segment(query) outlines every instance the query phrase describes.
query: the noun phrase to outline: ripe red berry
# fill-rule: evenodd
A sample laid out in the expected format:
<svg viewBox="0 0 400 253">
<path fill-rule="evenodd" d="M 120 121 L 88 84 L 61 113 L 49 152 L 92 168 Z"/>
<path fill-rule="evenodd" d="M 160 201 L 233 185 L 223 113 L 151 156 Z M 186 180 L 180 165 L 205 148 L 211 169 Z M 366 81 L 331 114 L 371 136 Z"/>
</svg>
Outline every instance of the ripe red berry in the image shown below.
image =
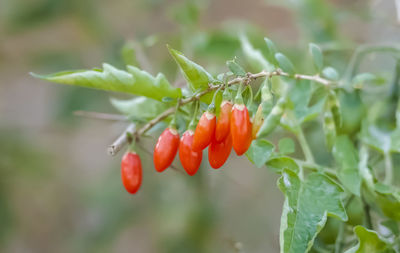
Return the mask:
<svg viewBox="0 0 400 253">
<path fill-rule="evenodd" d="M 187 130 L 182 136 L 180 141 L 179 148 L 179 155 L 181 163 L 186 172 L 191 176 L 193 176 L 198 170 L 200 166 L 202 159 L 202 151 L 194 151 L 192 148 L 193 141 L 194 137 L 194 134 L 192 130 Z"/>
<path fill-rule="evenodd" d="M 231 102 L 225 100 L 221 103 L 220 110 L 220 114 L 217 121 L 216 126 L 215 135 L 215 139 L 217 142 L 221 142 L 229 135 L 230 131 L 230 122 L 232 106 L 233 106 Z"/>
<path fill-rule="evenodd" d="M 232 142 L 233 148 L 238 156 L 243 155 L 249 148 L 252 141 L 252 125 L 250 121 L 248 110 L 244 104 L 235 104 L 233 107 L 231 117 L 231 128 Z"/>
<path fill-rule="evenodd" d="M 227 160 L 231 152 L 232 146 L 232 138 L 230 134 L 221 142 L 218 142 L 214 139 L 210 145 L 208 151 L 208 156 L 209 162 L 212 168 L 217 169 L 221 167 Z"/>
<path fill-rule="evenodd" d="M 178 150 L 180 138 L 178 133 L 176 129 L 172 128 L 166 128 L 160 136 L 158 140 L 154 149 L 153 160 L 156 171 L 161 172 L 163 171 L 171 165 L 175 157 Z"/>
<path fill-rule="evenodd" d="M 214 137 L 215 131 L 216 122 L 216 118 L 214 114 L 207 111 L 205 112 L 204 112 L 199 121 L 197 125 L 195 130 L 192 149 L 196 151 L 201 151 L 209 145 Z"/>
<path fill-rule="evenodd" d="M 141 185 L 142 181 L 142 167 L 140 157 L 134 152 L 128 152 L 123 156 L 121 164 L 121 172 L 122 182 L 125 188 L 129 193 L 134 194 L 138 191 Z"/>
</svg>

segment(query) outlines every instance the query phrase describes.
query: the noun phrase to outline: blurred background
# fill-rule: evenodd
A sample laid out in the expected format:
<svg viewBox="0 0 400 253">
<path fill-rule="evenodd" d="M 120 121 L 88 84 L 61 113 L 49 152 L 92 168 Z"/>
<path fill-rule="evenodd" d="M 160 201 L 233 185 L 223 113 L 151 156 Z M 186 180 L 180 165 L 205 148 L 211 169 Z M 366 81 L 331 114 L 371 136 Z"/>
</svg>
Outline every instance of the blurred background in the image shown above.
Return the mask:
<svg viewBox="0 0 400 253">
<path fill-rule="evenodd" d="M 123 152 L 114 157 L 107 156 L 106 148 L 126 128 L 127 123 L 74 116 L 76 110 L 116 113 L 109 103 L 109 97 L 127 98 L 127 96 L 82 88 L 52 84 L 30 77 L 29 72 L 44 74 L 69 69 L 81 69 L 99 67 L 104 62 L 123 68 L 126 43 L 133 43 L 144 68 L 153 74 L 163 72 L 171 82 L 180 82 L 182 78 L 165 47 L 167 43 L 180 50 L 214 74 L 225 71 L 225 61 L 242 55 L 238 32 L 244 30 L 256 47 L 262 47 L 264 36 L 270 37 L 305 73 L 311 64 L 304 64 L 309 41 L 321 45 L 330 64 L 342 73 L 354 49 L 361 44 L 400 42 L 400 2 L 395 0 L 219 0 L 215 1 L 155 0 L 1 0 L 0 5 L 0 252 L 279 252 L 279 226 L 283 197 L 276 186 L 277 175 L 266 169 L 257 169 L 245 158 L 238 158 L 232 153 L 227 165 L 218 170 L 211 170 L 205 162 L 200 173 L 193 178 L 171 169 L 159 174 L 153 168 L 151 154 L 154 141 L 148 140 L 142 143 L 141 155 L 144 169 L 144 180 L 140 192 L 133 196 L 126 193 L 120 181 L 120 159 Z M 392 71 L 393 66 L 383 58 L 370 58 L 361 68 Z M 312 139 L 312 131 L 320 131 L 311 126 L 307 129 L 314 147 L 318 148 L 318 140 Z"/>
</svg>

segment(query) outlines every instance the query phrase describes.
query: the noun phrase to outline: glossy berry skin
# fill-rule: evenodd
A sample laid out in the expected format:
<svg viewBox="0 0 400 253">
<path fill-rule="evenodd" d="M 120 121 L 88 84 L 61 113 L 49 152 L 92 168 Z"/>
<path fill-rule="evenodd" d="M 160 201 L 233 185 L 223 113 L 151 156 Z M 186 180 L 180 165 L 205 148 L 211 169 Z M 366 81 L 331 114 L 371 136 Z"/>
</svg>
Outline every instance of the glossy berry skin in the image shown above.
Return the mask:
<svg viewBox="0 0 400 253">
<path fill-rule="evenodd" d="M 215 140 L 218 142 L 222 142 L 229 135 L 230 131 L 230 122 L 232 106 L 233 106 L 231 102 L 225 100 L 221 103 L 220 110 L 220 114 L 217 121 L 216 125 L 215 136 Z"/>
<path fill-rule="evenodd" d="M 232 146 L 238 156 L 243 155 L 249 148 L 252 141 L 252 125 L 250 121 L 248 110 L 244 104 L 235 104 L 233 107 L 231 117 L 231 124 Z"/>
<path fill-rule="evenodd" d="M 194 134 L 192 130 L 187 130 L 182 136 L 180 141 L 179 148 L 179 157 L 182 165 L 186 172 L 191 176 L 195 175 L 199 168 L 202 160 L 202 151 L 194 151 L 192 148 L 193 141 L 194 137 Z"/>
<path fill-rule="evenodd" d="M 156 171 L 161 172 L 163 171 L 171 165 L 177 153 L 180 141 L 179 134 L 176 129 L 172 128 L 166 128 L 163 132 L 159 137 L 154 149 L 153 160 Z"/>
<path fill-rule="evenodd" d="M 214 139 L 210 145 L 208 149 L 208 156 L 209 162 L 212 168 L 217 169 L 221 167 L 227 160 L 231 152 L 232 148 L 232 138 L 230 134 L 221 142 L 218 142 Z"/>
<path fill-rule="evenodd" d="M 141 185 L 142 181 L 142 167 L 140 157 L 134 152 L 128 152 L 123 156 L 121 164 L 121 172 L 122 182 L 125 188 L 129 193 L 134 194 L 138 191 Z"/>
<path fill-rule="evenodd" d="M 192 149 L 196 151 L 201 151 L 209 145 L 214 137 L 216 124 L 216 119 L 215 114 L 214 114 L 207 111 L 205 112 L 204 112 L 199 121 L 197 125 L 195 130 Z"/>
</svg>

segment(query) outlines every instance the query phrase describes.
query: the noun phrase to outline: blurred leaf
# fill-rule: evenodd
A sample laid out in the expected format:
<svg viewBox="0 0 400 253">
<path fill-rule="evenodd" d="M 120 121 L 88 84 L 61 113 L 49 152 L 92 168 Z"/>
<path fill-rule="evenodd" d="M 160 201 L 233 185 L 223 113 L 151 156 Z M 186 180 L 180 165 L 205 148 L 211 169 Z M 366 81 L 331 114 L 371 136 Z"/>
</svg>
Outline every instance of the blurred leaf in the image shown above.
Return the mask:
<svg viewBox="0 0 400 253">
<path fill-rule="evenodd" d="M 299 171 L 299 168 L 297 164 L 292 158 L 283 156 L 284 157 L 275 157 L 268 160 L 266 164 L 268 168 L 273 170 L 273 171 L 277 173 L 281 173 L 283 169 L 288 169 L 292 171 L 297 172 Z"/>
<path fill-rule="evenodd" d="M 275 58 L 277 61 L 279 65 L 279 66 L 283 71 L 288 73 L 292 75 L 295 73 L 294 67 L 291 61 L 283 54 L 279 52 L 275 54 Z"/>
<path fill-rule="evenodd" d="M 124 45 L 121 49 L 121 56 L 125 64 L 125 65 L 129 65 L 139 67 L 141 66 L 137 60 L 136 56 L 135 43 L 131 41 L 124 44 Z"/>
<path fill-rule="evenodd" d="M 321 49 L 316 44 L 312 43 L 310 43 L 309 46 L 309 50 L 313 58 L 313 61 L 316 69 L 319 73 L 322 70 L 323 66 L 323 57 Z"/>
<path fill-rule="evenodd" d="M 358 156 L 357 152 L 348 136 L 342 135 L 336 138 L 336 141 L 333 149 L 333 153 L 336 163 L 339 167 L 338 176 L 340 180 L 346 188 L 352 193 L 360 197 L 361 178 L 359 174 L 358 163 Z"/>
<path fill-rule="evenodd" d="M 400 231 L 398 225 L 396 221 L 388 219 L 389 220 L 385 220 L 380 223 L 383 226 L 389 229 L 394 236 L 398 236 L 400 235 Z"/>
<path fill-rule="evenodd" d="M 335 81 L 339 80 L 339 75 L 337 71 L 337 70 L 332 67 L 325 67 L 322 71 L 322 76 L 331 80 Z"/>
<path fill-rule="evenodd" d="M 252 142 L 250 147 L 246 153 L 247 158 L 253 163 L 255 164 L 257 168 L 260 168 L 265 165 L 265 164 L 270 157 L 274 149 L 275 148 L 273 144 L 268 141 L 264 139 L 257 139 Z"/>
<path fill-rule="evenodd" d="M 386 153 L 390 151 L 391 147 L 391 140 L 390 133 L 382 131 L 378 128 L 376 126 L 370 125 L 369 126 L 367 122 L 363 122 L 362 127 L 361 134 L 361 138 L 363 142 L 380 151 L 383 153 Z"/>
<path fill-rule="evenodd" d="M 379 78 L 375 75 L 371 73 L 362 73 L 357 75 L 353 78 L 352 83 L 354 88 L 361 89 L 365 83 L 378 83 L 378 84 L 382 83 L 382 79 Z"/>
<path fill-rule="evenodd" d="M 201 66 L 193 62 L 187 58 L 180 52 L 169 47 L 168 48 L 170 53 L 182 71 L 184 76 L 187 81 L 192 92 L 196 92 L 201 91 L 208 89 L 210 82 L 211 84 L 214 80 L 211 74 L 210 74 Z M 211 102 L 212 96 L 213 95 L 210 93 L 202 97 L 204 102 Z"/>
<path fill-rule="evenodd" d="M 240 38 L 242 49 L 251 67 L 256 71 L 263 71 L 261 70 L 271 71 L 275 68 L 274 67 L 262 54 L 260 50 L 254 48 L 251 44 L 246 36 L 242 35 Z"/>
<path fill-rule="evenodd" d="M 280 121 L 285 110 L 286 102 L 286 97 L 281 97 L 268 115 L 265 119 L 257 134 L 257 138 L 260 138 L 268 136 L 279 124 Z"/>
<path fill-rule="evenodd" d="M 144 97 L 138 97 L 128 100 L 111 99 L 111 104 L 119 111 L 133 121 L 138 121 L 143 122 L 151 120 L 164 111 L 168 108 L 168 105 L 160 102 L 156 100 Z"/>
<path fill-rule="evenodd" d="M 359 242 L 358 245 L 357 245 L 352 248 L 348 249 L 345 253 L 373 253 L 371 252 L 378 253 L 395 253 L 395 251 L 391 248 L 389 244 L 379 237 L 379 235 L 375 231 L 367 229 L 361 226 L 357 226 L 353 229 L 357 237 Z"/>
<path fill-rule="evenodd" d="M 275 58 L 275 55 L 277 51 L 277 49 L 275 45 L 269 38 L 265 37 L 264 40 L 267 46 L 268 52 L 268 60 L 275 65 L 279 65 L 278 64 Z"/>
<path fill-rule="evenodd" d="M 227 63 L 226 63 L 228 67 L 233 74 L 237 76 L 246 76 L 246 73 L 244 69 L 237 63 L 236 62 L 235 60 L 229 60 L 231 61 L 227 61 Z"/>
<path fill-rule="evenodd" d="M 53 82 L 65 84 L 74 85 L 105 90 L 122 92 L 135 94 L 159 100 L 166 96 L 176 98 L 181 97 L 181 89 L 172 87 L 164 75 L 160 73 L 155 78 L 148 73 L 133 66 L 127 66 L 127 71 L 120 70 L 108 64 L 103 64 L 103 71 L 98 69 L 90 70 L 66 71 L 48 75 L 39 75 L 31 73 L 34 77 Z"/>
<path fill-rule="evenodd" d="M 281 221 L 281 229 L 280 238 L 281 252 L 288 253 L 306 252 L 312 247 L 315 237 L 321 230 L 325 224 L 328 215 L 336 217 L 344 221 L 348 219 L 341 198 L 341 194 L 343 191 L 339 185 L 323 174 L 317 173 L 310 173 L 304 181 L 300 179 L 296 173 L 288 169 L 284 169 L 282 175 L 278 181 L 278 186 L 285 195 L 285 199 Z"/>
<path fill-rule="evenodd" d="M 400 195 L 399 191 L 395 188 L 390 186 L 380 184 L 376 184 L 375 186 L 376 196 L 376 200 L 383 213 L 389 218 L 398 221 L 400 221 Z"/>
<path fill-rule="evenodd" d="M 290 154 L 295 152 L 295 144 L 291 138 L 282 138 L 281 140 L 280 138 L 278 145 L 279 149 L 279 153 L 283 155 L 285 155 Z"/>
<path fill-rule="evenodd" d="M 325 137 L 325 141 L 329 151 L 330 150 L 331 150 L 335 142 L 336 138 L 336 129 L 334 120 L 332 112 L 330 108 L 329 107 L 324 111 L 323 118 L 323 129 Z"/>
<path fill-rule="evenodd" d="M 325 96 L 320 96 L 318 101 L 314 101 L 313 105 L 309 107 L 310 101 L 314 92 L 314 88 L 311 82 L 302 80 L 298 80 L 300 81 L 296 81 L 295 85 L 291 88 L 289 92 L 290 104 L 293 109 L 295 117 L 296 117 L 298 124 L 309 121 L 313 119 L 318 116 L 318 114 L 322 111 L 325 101 Z"/>
</svg>

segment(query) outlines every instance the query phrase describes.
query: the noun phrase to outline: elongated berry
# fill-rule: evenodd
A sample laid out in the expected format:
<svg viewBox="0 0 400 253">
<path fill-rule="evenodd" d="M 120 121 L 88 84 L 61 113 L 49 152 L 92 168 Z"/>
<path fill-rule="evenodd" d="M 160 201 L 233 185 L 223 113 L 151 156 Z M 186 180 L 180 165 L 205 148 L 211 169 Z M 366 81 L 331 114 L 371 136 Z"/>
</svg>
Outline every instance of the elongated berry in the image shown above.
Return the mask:
<svg viewBox="0 0 400 253">
<path fill-rule="evenodd" d="M 182 136 L 180 141 L 179 148 L 179 157 L 182 165 L 186 172 L 191 176 L 195 175 L 199 168 L 202 160 L 202 151 L 193 151 L 192 146 L 194 138 L 194 134 L 192 130 L 187 130 Z"/>
<path fill-rule="evenodd" d="M 140 157 L 134 152 L 128 152 L 123 156 L 121 164 L 121 174 L 122 182 L 125 188 L 129 193 L 134 194 L 138 191 L 141 185 L 142 181 L 142 167 Z"/>
<path fill-rule="evenodd" d="M 214 139 L 210 145 L 208 149 L 208 156 L 209 162 L 212 168 L 217 169 L 221 167 L 227 160 L 228 159 L 232 149 L 232 138 L 230 134 L 221 142 L 218 142 Z"/>
<path fill-rule="evenodd" d="M 232 146 L 238 156 L 243 155 L 249 148 L 252 141 L 252 126 L 247 108 L 244 104 L 235 104 L 233 107 L 231 117 L 231 124 Z"/>
<path fill-rule="evenodd" d="M 216 124 L 216 119 L 215 114 L 214 114 L 207 111 L 205 112 L 204 112 L 199 121 L 197 125 L 195 130 L 192 149 L 196 151 L 200 151 L 207 147 L 211 142 L 214 137 Z"/>
<path fill-rule="evenodd" d="M 171 165 L 177 153 L 179 145 L 180 140 L 179 135 L 176 129 L 172 128 L 166 128 L 160 136 L 158 140 L 154 149 L 153 160 L 156 171 L 161 172 L 163 171 Z"/>
<path fill-rule="evenodd" d="M 220 114 L 217 120 L 215 134 L 215 139 L 217 142 L 221 142 L 229 135 L 230 131 L 230 122 L 232 106 L 233 106 L 231 102 L 230 102 L 226 100 L 221 103 L 220 110 Z"/>
</svg>

